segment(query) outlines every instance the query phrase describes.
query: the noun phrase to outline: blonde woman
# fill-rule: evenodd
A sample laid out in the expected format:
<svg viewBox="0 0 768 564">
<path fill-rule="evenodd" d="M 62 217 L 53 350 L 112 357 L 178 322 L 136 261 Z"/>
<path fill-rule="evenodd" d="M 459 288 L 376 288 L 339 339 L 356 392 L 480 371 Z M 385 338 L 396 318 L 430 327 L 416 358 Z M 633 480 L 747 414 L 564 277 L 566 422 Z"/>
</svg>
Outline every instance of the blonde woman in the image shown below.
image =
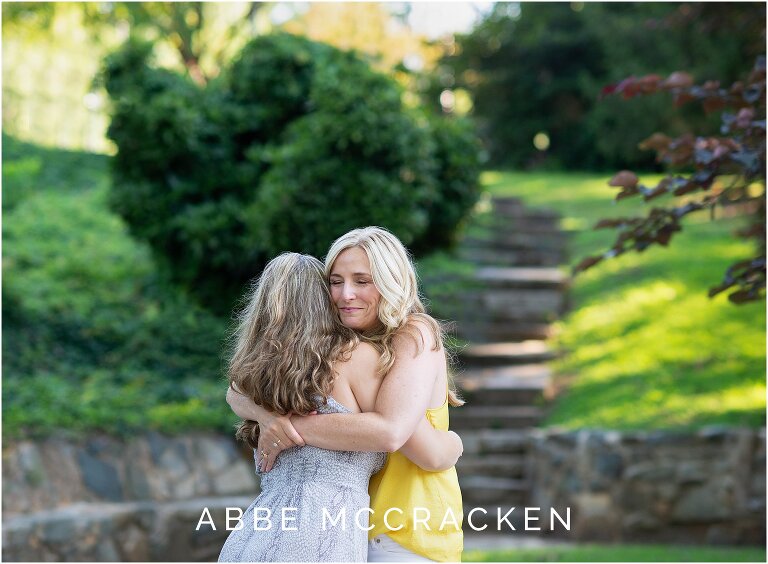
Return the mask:
<svg viewBox="0 0 768 564">
<path fill-rule="evenodd" d="M 371 506 L 368 561 L 460 561 L 463 547 L 461 494 L 454 466 L 438 472 L 436 465 L 420 467 L 407 458 L 407 451 L 420 444 L 419 433 L 413 434 L 425 417 L 434 428 L 448 431 L 448 405 L 458 406 L 463 403 L 450 387 L 442 332 L 438 323 L 427 314 L 419 298 L 415 272 L 406 250 L 394 235 L 378 227 L 352 230 L 334 242 L 325 261 L 325 271 L 340 321 L 379 351 L 378 373 L 384 377 L 371 413 L 337 414 L 307 417 L 275 415 L 234 392 L 228 393 L 228 403 L 238 415 L 259 421 L 263 432 L 258 444 L 264 457 L 264 470 L 268 472 L 283 449 L 294 444 L 307 444 L 331 450 L 385 451 L 390 453 L 383 469 L 372 477 L 369 487 Z"/>
<path fill-rule="evenodd" d="M 316 258 L 287 252 L 271 261 L 247 296 L 247 304 L 239 316 L 228 374 L 231 385 L 253 400 L 276 414 L 353 413 L 372 409 L 381 380 L 375 375 L 379 354 L 370 344 L 360 343 L 355 333 L 340 323 L 332 305 L 322 265 Z M 262 492 L 244 512 L 239 528 L 232 531 L 221 551 L 218 561 L 365 561 L 367 554 L 367 535 L 369 506 L 368 485 L 371 475 L 384 465 L 384 452 L 356 452 L 352 449 L 330 451 L 312 446 L 285 450 L 268 475 L 260 470 Z M 424 435 L 412 451 L 413 460 L 450 467 L 461 453 L 455 437 L 435 430 L 424 420 L 415 436 Z M 260 437 L 258 426 L 252 421 L 243 421 L 236 434 L 255 448 Z"/>
</svg>

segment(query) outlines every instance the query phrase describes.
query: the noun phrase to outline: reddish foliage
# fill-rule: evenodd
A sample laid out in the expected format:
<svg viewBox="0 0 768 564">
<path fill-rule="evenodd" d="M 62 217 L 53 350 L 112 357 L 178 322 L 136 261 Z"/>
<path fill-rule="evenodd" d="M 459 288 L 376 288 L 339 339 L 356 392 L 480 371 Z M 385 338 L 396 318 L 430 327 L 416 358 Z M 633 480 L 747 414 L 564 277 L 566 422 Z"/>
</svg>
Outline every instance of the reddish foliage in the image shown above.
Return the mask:
<svg viewBox="0 0 768 564">
<path fill-rule="evenodd" d="M 662 133 L 655 133 L 639 144 L 640 149 L 656 151 L 656 162 L 663 162 L 673 167 L 693 168 L 694 172 L 686 176 L 669 175 L 652 187 L 643 186 L 634 172 L 622 169 L 609 182 L 609 186 L 623 188 L 615 197 L 616 201 L 639 194 L 647 201 L 665 194 L 679 196 L 702 192 L 703 198 L 672 208 L 653 208 L 647 217 L 602 219 L 593 228 L 619 228 L 615 245 L 603 254 L 585 258 L 573 270 L 574 275 L 591 267 L 603 259 L 617 256 L 631 250 L 641 252 L 652 244 L 668 245 L 674 233 L 682 230 L 679 220 L 686 214 L 708 209 L 714 218 L 715 207 L 739 198 L 743 202 L 751 204 L 752 222 L 749 227 L 735 232 L 736 236 L 754 239 L 758 253 L 756 257 L 736 263 L 728 269 L 721 284 L 710 289 L 710 297 L 735 286 L 736 290 L 727 296 L 732 303 L 739 304 L 764 298 L 766 281 L 765 256 L 765 189 L 758 196 L 750 196 L 746 187 L 753 182 L 765 182 L 766 148 L 765 59 L 761 56 L 746 81 L 736 82 L 726 89 L 713 79 L 696 86 L 692 75 L 681 71 L 675 72 L 664 79 L 655 74 L 638 77 L 632 76 L 602 89 L 601 96 L 620 95 L 625 98 L 665 91 L 670 93 L 676 106 L 697 100 L 707 112 L 722 111 L 721 137 L 696 137 L 689 132 L 674 139 Z M 728 186 L 714 189 L 716 179 L 726 175 L 732 180 Z"/>
<path fill-rule="evenodd" d="M 628 170 L 624 170 L 616 174 L 609 182 L 609 186 L 622 187 L 627 189 L 636 187 L 638 183 L 638 176 L 634 173 Z"/>
</svg>

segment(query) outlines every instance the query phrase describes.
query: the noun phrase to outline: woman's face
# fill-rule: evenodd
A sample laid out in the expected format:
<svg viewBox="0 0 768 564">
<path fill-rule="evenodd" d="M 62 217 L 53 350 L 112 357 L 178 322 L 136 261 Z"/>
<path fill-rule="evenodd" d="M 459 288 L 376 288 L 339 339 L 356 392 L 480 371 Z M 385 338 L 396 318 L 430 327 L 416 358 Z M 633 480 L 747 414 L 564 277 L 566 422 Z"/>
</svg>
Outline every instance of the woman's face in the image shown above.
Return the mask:
<svg viewBox="0 0 768 564">
<path fill-rule="evenodd" d="M 358 247 L 352 247 L 341 252 L 337 257 L 332 266 L 329 280 L 332 299 L 339 312 L 341 321 L 346 327 L 360 331 L 371 329 L 378 324 L 378 305 L 382 296 L 374 285 L 368 258 L 364 250 Z"/>
</svg>

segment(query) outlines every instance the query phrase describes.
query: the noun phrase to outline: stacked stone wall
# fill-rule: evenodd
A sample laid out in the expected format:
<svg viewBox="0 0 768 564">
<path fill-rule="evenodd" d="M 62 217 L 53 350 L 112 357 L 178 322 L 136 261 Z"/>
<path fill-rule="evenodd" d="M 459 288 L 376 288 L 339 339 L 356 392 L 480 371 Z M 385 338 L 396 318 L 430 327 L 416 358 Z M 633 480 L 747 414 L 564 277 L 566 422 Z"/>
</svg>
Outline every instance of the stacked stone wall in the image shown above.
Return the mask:
<svg viewBox="0 0 768 564">
<path fill-rule="evenodd" d="M 549 534 L 582 540 L 629 541 L 723 544 L 764 544 L 766 525 L 766 429 L 710 428 L 691 433 L 661 432 L 626 432 L 587 430 L 571 432 L 537 429 L 532 432 L 529 462 L 532 479 L 530 504 L 544 508 L 554 507 L 562 516 L 570 506 L 572 527 L 570 534 L 555 526 Z"/>
<path fill-rule="evenodd" d="M 259 486 L 251 453 L 226 436 L 196 432 L 184 437 L 171 437 L 152 432 L 126 441 L 99 435 L 80 441 L 59 440 L 7 442 L 3 448 L 3 561 L 214 561 L 226 537 L 226 507 L 246 507 L 258 493 Z M 218 530 L 203 526 L 195 530 L 206 506 Z"/>
<path fill-rule="evenodd" d="M 150 433 L 126 441 L 97 435 L 82 441 L 57 440 L 6 442 L 3 449 L 3 561 L 215 561 L 227 535 L 226 508 L 245 508 L 259 492 L 251 453 L 224 435 L 193 433 L 181 438 Z M 511 430 L 517 444 L 527 444 L 524 457 L 531 479 L 525 507 L 539 507 L 538 535 L 564 537 L 570 540 L 764 545 L 766 518 L 765 430 L 712 428 L 690 433 L 581 430 L 570 432 L 543 429 Z M 564 517 L 571 507 L 571 532 L 559 525 L 548 531 L 550 507 Z M 196 529 L 204 508 L 208 508 L 216 530 L 206 525 Z M 510 531 L 511 536 L 532 533 Z M 496 474 L 505 475 L 501 466 Z"/>
</svg>

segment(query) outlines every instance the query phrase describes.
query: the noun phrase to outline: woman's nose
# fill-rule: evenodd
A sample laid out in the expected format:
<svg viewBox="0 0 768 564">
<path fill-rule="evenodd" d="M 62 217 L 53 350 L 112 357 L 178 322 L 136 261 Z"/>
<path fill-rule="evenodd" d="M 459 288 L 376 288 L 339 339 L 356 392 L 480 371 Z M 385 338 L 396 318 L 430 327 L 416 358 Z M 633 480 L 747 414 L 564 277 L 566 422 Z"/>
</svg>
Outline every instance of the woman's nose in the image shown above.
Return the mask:
<svg viewBox="0 0 768 564">
<path fill-rule="evenodd" d="M 344 286 L 343 296 L 345 300 L 351 300 L 355 298 L 356 297 L 353 288 L 350 286 Z"/>
</svg>

